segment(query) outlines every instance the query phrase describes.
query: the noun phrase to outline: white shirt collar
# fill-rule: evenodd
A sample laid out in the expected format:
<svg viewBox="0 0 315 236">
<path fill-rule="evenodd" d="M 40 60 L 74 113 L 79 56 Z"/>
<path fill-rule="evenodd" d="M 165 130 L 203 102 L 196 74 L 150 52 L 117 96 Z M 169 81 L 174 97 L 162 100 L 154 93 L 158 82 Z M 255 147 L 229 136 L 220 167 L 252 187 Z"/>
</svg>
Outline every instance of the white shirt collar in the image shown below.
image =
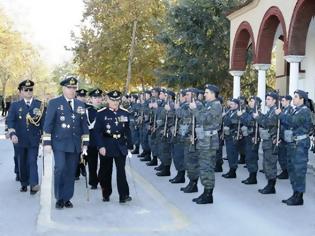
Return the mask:
<svg viewBox="0 0 315 236">
<path fill-rule="evenodd" d="M 29 100 L 24 99 L 25 104 L 27 104 L 28 101 L 31 106 L 33 99 L 33 97 Z"/>
</svg>

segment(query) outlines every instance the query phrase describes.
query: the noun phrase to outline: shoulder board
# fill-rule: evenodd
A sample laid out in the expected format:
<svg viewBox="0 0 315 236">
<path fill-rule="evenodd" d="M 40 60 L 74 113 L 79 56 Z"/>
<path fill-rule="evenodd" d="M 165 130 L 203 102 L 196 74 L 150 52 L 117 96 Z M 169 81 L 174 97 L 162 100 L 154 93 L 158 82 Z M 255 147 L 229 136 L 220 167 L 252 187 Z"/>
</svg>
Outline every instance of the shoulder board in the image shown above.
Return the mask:
<svg viewBox="0 0 315 236">
<path fill-rule="evenodd" d="M 120 106 L 119 108 L 124 111 L 128 112 L 128 113 L 130 112 L 126 109 Z"/>
<path fill-rule="evenodd" d="M 101 112 L 107 109 L 107 107 L 105 107 L 100 109 L 96 112 Z"/>
</svg>

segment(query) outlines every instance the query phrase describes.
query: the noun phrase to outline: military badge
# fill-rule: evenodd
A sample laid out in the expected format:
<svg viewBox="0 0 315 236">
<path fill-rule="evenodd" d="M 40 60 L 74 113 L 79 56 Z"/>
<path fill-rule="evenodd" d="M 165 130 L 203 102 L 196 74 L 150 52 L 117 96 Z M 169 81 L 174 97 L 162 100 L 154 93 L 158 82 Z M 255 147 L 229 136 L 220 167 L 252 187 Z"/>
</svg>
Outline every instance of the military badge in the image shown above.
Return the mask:
<svg viewBox="0 0 315 236">
<path fill-rule="evenodd" d="M 111 127 L 107 122 L 106 129 L 110 129 Z"/>
<path fill-rule="evenodd" d="M 38 116 L 41 115 L 41 112 L 39 108 L 34 108 L 33 110 L 33 114 Z"/>
<path fill-rule="evenodd" d="M 64 123 L 63 122 L 61 126 L 63 127 L 61 128 L 66 128 L 68 126 Z"/>
<path fill-rule="evenodd" d="M 112 132 L 109 130 L 107 130 L 106 133 L 110 134 Z"/>
<path fill-rule="evenodd" d="M 65 116 L 60 116 L 60 121 L 65 121 Z"/>
<path fill-rule="evenodd" d="M 126 123 L 124 122 L 128 122 L 128 117 L 124 116 L 120 116 L 119 118 L 118 116 L 118 121 L 121 122 Z"/>
<path fill-rule="evenodd" d="M 18 111 L 21 112 L 23 111 L 22 107 L 20 107 Z"/>
<path fill-rule="evenodd" d="M 85 114 L 85 108 L 84 108 L 80 106 L 77 108 L 77 113 L 81 115 Z"/>
<path fill-rule="evenodd" d="M 22 119 L 22 116 L 19 116 L 19 119 Z"/>
<path fill-rule="evenodd" d="M 68 123 L 67 128 L 70 128 L 70 125 Z"/>
</svg>

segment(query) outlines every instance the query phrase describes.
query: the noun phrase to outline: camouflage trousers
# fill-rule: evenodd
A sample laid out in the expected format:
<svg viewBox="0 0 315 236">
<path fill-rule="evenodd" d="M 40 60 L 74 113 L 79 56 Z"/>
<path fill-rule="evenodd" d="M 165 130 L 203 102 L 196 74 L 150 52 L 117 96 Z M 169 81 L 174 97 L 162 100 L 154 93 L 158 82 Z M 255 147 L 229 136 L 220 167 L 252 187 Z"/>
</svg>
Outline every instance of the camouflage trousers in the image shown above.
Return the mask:
<svg viewBox="0 0 315 236">
<path fill-rule="evenodd" d="M 291 184 L 293 191 L 301 192 L 305 192 L 306 186 L 306 177 L 307 169 L 308 155 L 308 151 L 310 147 L 310 139 L 309 138 L 296 142 L 288 144 L 287 143 L 288 171 L 289 175 Z"/>
<path fill-rule="evenodd" d="M 278 156 L 273 154 L 273 147 L 272 140 L 270 139 L 268 140 L 263 140 L 262 144 L 263 154 L 263 169 L 267 180 L 276 179 L 277 173 L 277 162 Z"/>
<path fill-rule="evenodd" d="M 198 152 L 195 148 L 195 147 L 191 145 L 190 138 L 185 138 L 184 143 L 184 166 L 187 172 L 187 175 L 190 181 L 194 181 L 198 179 L 199 177 L 199 163 L 198 159 L 199 157 Z"/>
<path fill-rule="evenodd" d="M 280 142 L 279 146 L 278 161 L 282 170 L 287 170 L 288 166 L 287 168 L 287 147 L 286 147 L 287 145 L 285 141 L 283 140 L 281 140 L 281 144 Z"/>
<path fill-rule="evenodd" d="M 258 169 L 258 156 L 259 142 L 255 145 L 252 140 L 254 138 L 250 136 L 246 136 L 248 137 L 245 137 L 246 149 L 245 160 L 247 168 L 250 174 L 251 173 L 257 173 Z"/>
</svg>

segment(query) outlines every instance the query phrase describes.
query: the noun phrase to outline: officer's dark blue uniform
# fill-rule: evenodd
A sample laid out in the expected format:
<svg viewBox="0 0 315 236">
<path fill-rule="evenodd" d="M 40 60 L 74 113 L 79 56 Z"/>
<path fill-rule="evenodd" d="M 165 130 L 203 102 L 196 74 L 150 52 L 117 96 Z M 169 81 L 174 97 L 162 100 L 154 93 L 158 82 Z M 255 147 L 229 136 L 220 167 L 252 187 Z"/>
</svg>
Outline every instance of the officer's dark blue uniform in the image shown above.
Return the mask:
<svg viewBox="0 0 315 236">
<path fill-rule="evenodd" d="M 74 185 L 75 173 L 79 160 L 79 154 L 81 151 L 81 145 L 87 146 L 89 141 L 89 132 L 87 122 L 85 107 L 84 103 L 76 99 L 68 99 L 64 96 L 60 96 L 50 101 L 48 105 L 44 128 L 44 145 L 51 145 L 53 151 L 55 163 L 54 170 L 54 188 L 55 198 L 57 199 L 56 208 L 71 207 L 73 206 L 70 200 L 72 198 L 74 191 Z M 65 86 L 64 90 L 64 94 L 76 88 L 77 84 L 76 78 L 72 77 L 66 77 L 66 79 L 61 82 L 60 85 Z"/>
<path fill-rule="evenodd" d="M 131 137 L 131 132 L 129 126 L 129 115 L 128 111 L 121 108 L 115 110 L 111 108 L 100 109 L 97 115 L 95 126 L 96 135 L 98 148 L 100 152 L 103 147 L 107 150 L 105 156 L 100 155 L 100 160 L 99 179 L 101 187 L 102 187 L 103 201 L 109 201 L 109 197 L 112 192 L 112 187 L 111 183 L 113 160 L 114 158 L 117 171 L 117 185 L 120 198 L 120 202 L 130 201 L 128 185 L 125 172 L 125 167 L 126 157 L 128 150 L 133 148 L 133 145 Z M 113 91 L 108 93 L 109 103 L 113 101 L 120 101 L 121 93 L 118 91 Z"/>
<path fill-rule="evenodd" d="M 10 108 L 7 119 L 8 129 L 11 139 L 15 136 L 18 138 L 18 143 L 15 144 L 15 148 L 18 156 L 19 176 L 22 187 L 20 191 L 25 193 L 27 190 L 27 186 L 31 185 L 31 194 L 35 193 L 39 190 L 38 181 L 38 171 L 37 162 L 38 150 L 42 133 L 42 125 L 44 113 L 44 104 L 40 101 L 32 97 L 27 100 L 26 98 L 13 103 Z M 25 93 L 30 93 L 33 91 L 34 81 L 26 80 L 19 84 L 19 90 L 21 90 Z"/>
<path fill-rule="evenodd" d="M 97 107 L 92 106 L 94 105 L 89 105 L 86 110 L 87 116 L 88 125 L 90 134 L 90 142 L 89 142 L 87 159 L 89 172 L 89 185 L 91 185 L 91 189 L 96 189 L 98 184 L 97 170 L 98 164 L 98 152 L 96 139 L 95 130 L 94 128 L 96 120 L 97 112 Z M 90 97 L 101 97 L 103 92 L 99 89 L 95 89 L 88 93 Z"/>
</svg>

